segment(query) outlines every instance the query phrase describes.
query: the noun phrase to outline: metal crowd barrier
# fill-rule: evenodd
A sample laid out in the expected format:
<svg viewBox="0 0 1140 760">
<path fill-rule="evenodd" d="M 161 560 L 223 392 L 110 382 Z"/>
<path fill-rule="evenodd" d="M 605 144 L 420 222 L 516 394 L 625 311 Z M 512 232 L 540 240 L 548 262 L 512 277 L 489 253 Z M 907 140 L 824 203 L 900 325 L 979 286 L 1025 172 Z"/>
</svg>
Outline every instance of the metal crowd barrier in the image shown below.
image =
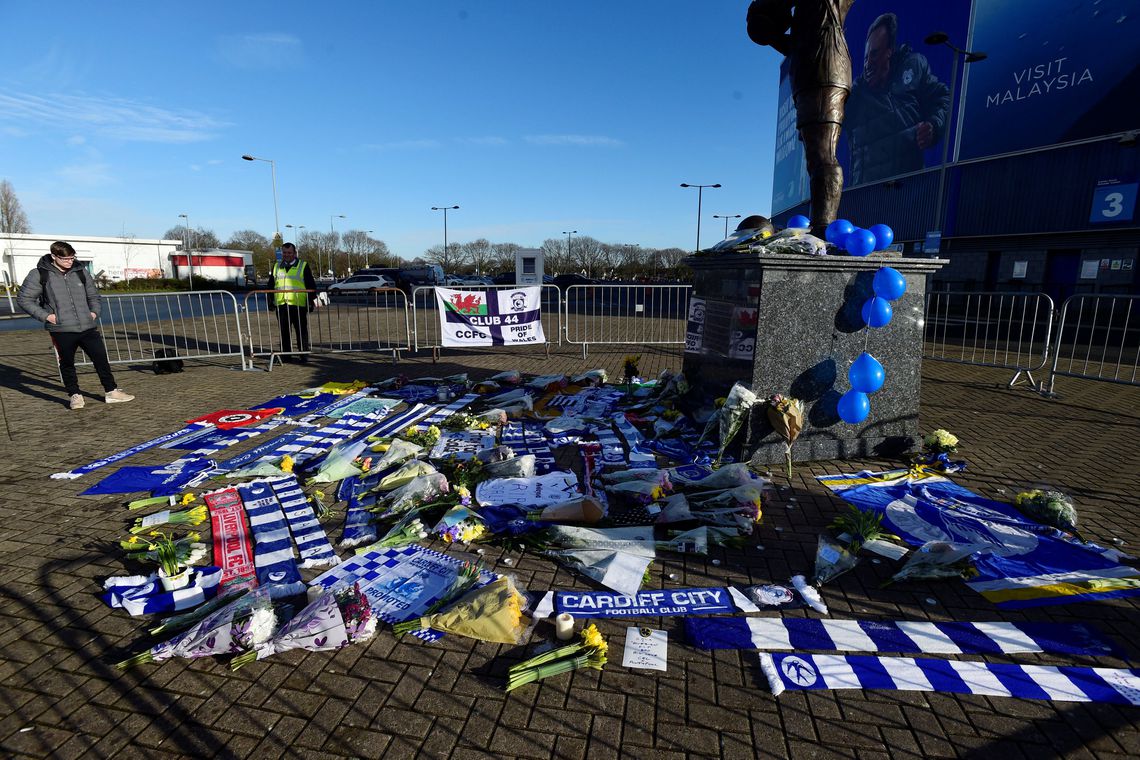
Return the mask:
<svg viewBox="0 0 1140 760">
<path fill-rule="evenodd" d="M 264 290 L 250 291 L 245 298 L 247 351 L 251 364 L 255 357 L 268 357 L 270 370 L 286 357 L 305 359 L 308 355 L 368 351 L 390 351 L 394 362 L 398 360 L 399 352 L 410 348 L 410 319 L 407 298 L 403 292 L 394 288 L 379 288 L 371 291 L 327 296 L 308 291 L 310 299 L 317 299 L 314 309 L 292 313 L 307 322 L 308 346 L 299 345 L 296 324 L 288 324 L 288 349 L 283 339 L 283 333 L 275 298 L 276 294 L 300 292 L 291 290 Z"/>
<path fill-rule="evenodd" d="M 1054 395 L 1057 376 L 1077 377 L 1131 385 L 1140 385 L 1140 331 L 1133 316 L 1140 303 L 1140 295 L 1124 296 L 1082 294 L 1071 296 L 1062 304 L 1054 348 L 1053 359 L 1046 395 Z"/>
<path fill-rule="evenodd" d="M 587 358 L 589 346 L 601 344 L 684 345 L 687 314 L 691 289 L 691 285 L 619 285 L 595 284 L 591 285 L 574 285 L 567 288 L 564 304 L 565 310 L 566 339 L 568 343 L 582 346 L 583 359 Z"/>
<path fill-rule="evenodd" d="M 1041 391 L 1041 384 L 1033 379 L 1033 373 L 1042 369 L 1048 361 L 1052 334 L 1053 300 L 1043 293 L 954 292 L 928 292 L 924 325 L 923 358 L 935 360 L 1009 369 L 1015 371 L 1008 387 L 1013 387 L 1023 375 L 1031 388 Z"/>
<path fill-rule="evenodd" d="M 434 286 L 419 286 L 412 290 L 412 322 L 414 351 L 432 349 L 434 359 L 438 359 L 439 349 L 443 348 L 438 309 Z M 560 288 L 547 284 L 541 286 L 540 301 L 540 312 L 546 341 L 545 348 L 548 357 L 551 343 L 561 346 L 563 331 Z M 473 285 L 469 286 L 447 286 L 451 290 L 468 291 L 513 289 L 520 287 L 534 287 L 512 285 L 490 286 Z"/>
<path fill-rule="evenodd" d="M 242 350 L 243 340 L 237 300 L 233 293 L 223 290 L 136 294 L 101 293 L 102 307 L 99 324 L 109 360 L 113 364 L 229 357 L 237 357 L 245 368 Z M 76 365 L 90 365 L 90 361 L 83 352 L 77 352 Z"/>
</svg>

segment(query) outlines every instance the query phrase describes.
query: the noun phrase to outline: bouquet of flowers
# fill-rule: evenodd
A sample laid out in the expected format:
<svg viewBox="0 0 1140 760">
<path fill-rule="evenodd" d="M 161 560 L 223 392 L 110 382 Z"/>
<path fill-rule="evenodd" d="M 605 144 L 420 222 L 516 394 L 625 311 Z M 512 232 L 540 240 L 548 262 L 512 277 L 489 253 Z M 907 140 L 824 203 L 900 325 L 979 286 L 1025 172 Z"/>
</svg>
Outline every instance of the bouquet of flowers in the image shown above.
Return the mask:
<svg viewBox="0 0 1140 760">
<path fill-rule="evenodd" d="M 706 525 L 682 532 L 672 531 L 668 540 L 655 542 L 658 549 L 668 550 L 680 553 L 687 553 L 707 555 L 709 546 L 720 546 L 728 548 L 741 549 L 745 548 L 750 540 L 748 536 L 742 536 L 734 529 L 720 526 Z"/>
<path fill-rule="evenodd" d="M 183 566 L 195 565 L 204 560 L 208 553 L 209 547 L 204 543 L 200 543 L 200 533 L 191 532 L 186 535 L 172 540 L 175 558 L 178 565 Z M 148 541 L 135 534 L 124 541 L 120 541 L 120 547 L 127 551 L 126 558 L 133 560 L 160 564 L 160 557 L 156 543 Z"/>
<path fill-rule="evenodd" d="M 506 691 L 511 691 L 521 686 L 549 677 L 587 667 L 602 670 L 605 664 L 608 645 L 594 624 L 589 624 L 580 633 L 580 642 L 549 651 L 520 663 L 510 669 Z"/>
<path fill-rule="evenodd" d="M 126 505 L 129 510 L 135 510 L 157 505 L 164 504 L 172 508 L 176 506 L 187 506 L 195 500 L 195 495 L 191 493 L 186 493 L 179 497 L 175 495 L 151 497 L 130 501 Z"/>
<path fill-rule="evenodd" d="M 377 444 L 371 448 L 374 453 L 382 453 L 381 457 L 375 462 L 375 469 L 383 470 L 410 459 L 423 451 L 423 447 L 414 443 L 400 439 L 392 439 L 385 443 Z"/>
<path fill-rule="evenodd" d="M 758 397 L 750 390 L 738 382 L 733 387 L 718 410 L 710 420 L 700 438 L 698 444 L 706 438 L 715 424 L 719 429 L 719 441 L 718 454 L 713 466 L 719 466 L 723 459 L 726 449 L 741 429 L 753 405 L 758 402 Z"/>
<path fill-rule="evenodd" d="M 803 427 L 804 415 L 804 406 L 801 400 L 777 394 L 766 399 L 768 421 L 785 442 L 785 459 L 789 480 L 792 475 L 792 446 L 798 437 Z"/>
<path fill-rule="evenodd" d="M 270 639 L 276 626 L 276 617 L 270 598 L 270 586 L 261 586 L 212 613 L 185 632 L 144 652 L 117 663 L 115 667 L 124 670 L 142 664 L 162 662 L 175 657 L 194 659 L 208 656 L 240 653 L 255 649 Z"/>
<path fill-rule="evenodd" d="M 368 445 L 367 440 L 356 440 L 342 443 L 335 446 L 329 451 L 313 476 L 309 479 L 309 483 L 334 482 L 353 476 L 360 475 L 364 466 L 363 455 Z"/>
<path fill-rule="evenodd" d="M 1078 517 L 1073 501 L 1066 494 L 1056 491 L 1031 490 L 1019 493 L 1013 503 L 1022 514 L 1039 523 L 1070 533 L 1080 541 L 1086 542 L 1077 529 Z"/>
<path fill-rule="evenodd" d="M 515 385 L 521 383 L 522 379 L 521 373 L 517 370 L 510 370 L 496 374 L 489 379 L 497 382 Z"/>
<path fill-rule="evenodd" d="M 977 575 L 977 571 L 970 559 L 971 555 L 983 547 L 975 544 L 961 544 L 943 541 L 928 541 L 915 551 L 902 568 L 888 581 L 881 585 L 886 586 L 893 582 L 908 580 L 927 580 L 947 578 L 970 578 Z"/>
<path fill-rule="evenodd" d="M 639 364 L 641 357 L 640 355 L 628 355 L 624 357 L 623 363 L 622 378 L 621 383 L 625 385 L 627 395 L 631 392 L 633 384 L 639 381 Z"/>
<path fill-rule="evenodd" d="M 392 491 L 422 476 L 436 474 L 439 472 L 432 464 L 414 459 L 407 462 L 394 471 L 381 478 L 373 490 L 380 491 Z M 383 469 L 377 466 L 377 470 Z"/>
<path fill-rule="evenodd" d="M 850 570 L 858 563 L 858 558 L 850 551 L 825 535 L 820 535 L 818 539 L 813 584 L 820 586 Z"/>
<path fill-rule="evenodd" d="M 477 416 L 461 412 L 452 415 L 443 421 L 442 426 L 444 429 L 453 431 L 472 430 L 487 430 L 491 427 L 491 423 Z"/>
<path fill-rule="evenodd" d="M 568 523 L 597 524 L 606 514 L 606 507 L 598 500 L 588 495 L 574 500 L 554 504 L 547 506 L 542 509 L 528 511 L 526 517 L 533 521 Z"/>
<path fill-rule="evenodd" d="M 433 530 L 447 543 L 470 543 L 483 537 L 487 532 L 486 527 L 480 517 L 466 505 L 461 504 L 453 507 L 446 512 Z"/>
<path fill-rule="evenodd" d="M 718 492 L 692 494 L 688 496 L 691 512 L 694 517 L 715 525 L 737 526 L 742 532 L 752 533 L 752 524 L 760 522 L 762 518 L 762 509 L 765 493 L 762 487 L 750 484 Z"/>
<path fill-rule="evenodd" d="M 354 586 L 328 589 L 267 640 L 244 652 L 232 660 L 231 669 L 236 670 L 245 665 L 273 654 L 295 649 L 314 651 L 335 650 L 351 644 L 368 641 L 376 631 L 377 622 L 367 598 L 360 590 L 359 583 Z"/>
<path fill-rule="evenodd" d="M 608 378 L 606 370 L 603 368 L 588 371 L 571 377 L 569 382 L 574 385 L 593 386 L 601 386 L 605 384 Z"/>
<path fill-rule="evenodd" d="M 443 612 L 430 612 L 414 620 L 394 625 L 393 632 L 397 634 L 407 633 L 415 630 L 432 629 L 443 632 L 466 636 L 477 640 L 496 643 L 515 644 L 521 643 L 524 633 L 530 626 L 530 620 L 522 613 L 527 603 L 508 576 L 502 576 L 495 581 L 469 592 Z"/>
<path fill-rule="evenodd" d="M 629 497 L 640 504 L 644 505 L 663 499 L 671 493 L 673 489 L 666 471 L 652 470 L 657 476 L 651 479 L 633 479 L 605 486 L 605 491 L 613 495 Z"/>
<path fill-rule="evenodd" d="M 143 517 L 136 518 L 134 526 L 130 529 L 130 533 L 135 535 L 142 533 L 155 526 L 164 524 L 175 525 L 189 525 L 195 528 L 207 519 L 207 509 L 204 504 L 185 510 L 176 512 L 164 511 Z"/>
<path fill-rule="evenodd" d="M 839 516 L 830 524 L 828 528 L 851 535 L 849 546 L 851 554 L 857 553 L 863 544 L 875 540 L 885 538 L 900 540 L 898 536 L 882 531 L 882 515 L 872 511 L 864 511 L 850 505 L 848 512 Z"/>
<path fill-rule="evenodd" d="M 417 430 L 413 427 L 409 428 L 399 435 L 406 441 L 413 443 L 428 449 L 433 448 L 440 436 L 441 431 L 437 426 L 432 425 L 422 431 Z"/>
<path fill-rule="evenodd" d="M 428 533 L 422 521 L 414 516 L 415 512 L 410 512 L 400 520 L 382 537 L 371 545 L 357 549 L 357 553 L 364 553 L 377 548 L 396 548 L 406 546 L 426 538 Z"/>
<path fill-rule="evenodd" d="M 938 429 L 924 437 L 923 442 L 924 455 L 917 456 L 914 460 L 916 463 L 936 468 L 949 473 L 961 471 L 966 467 L 966 461 L 951 461 L 948 456 L 956 452 L 959 444 L 959 439 L 947 430 L 943 429 Z"/>
<path fill-rule="evenodd" d="M 437 472 L 432 474 L 417 477 L 389 493 L 382 501 L 378 500 L 376 504 L 368 509 L 374 512 L 382 512 L 382 516 L 390 516 L 406 512 L 413 509 L 427 505 L 450 491 L 446 477 L 442 474 Z"/>
</svg>

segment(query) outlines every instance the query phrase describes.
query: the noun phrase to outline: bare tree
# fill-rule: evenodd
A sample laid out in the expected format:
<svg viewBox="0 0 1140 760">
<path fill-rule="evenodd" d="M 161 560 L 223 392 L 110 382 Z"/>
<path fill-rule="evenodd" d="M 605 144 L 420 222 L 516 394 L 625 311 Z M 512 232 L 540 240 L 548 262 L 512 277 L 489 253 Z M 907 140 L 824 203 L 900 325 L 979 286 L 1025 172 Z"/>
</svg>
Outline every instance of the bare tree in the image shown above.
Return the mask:
<svg viewBox="0 0 1140 760">
<path fill-rule="evenodd" d="M 466 261 L 476 274 L 483 274 L 491 263 L 493 255 L 493 247 L 489 240 L 482 238 L 462 244 L 460 248 L 462 259 Z"/>
<path fill-rule="evenodd" d="M 168 230 L 164 234 L 164 239 L 175 239 L 187 242 L 191 251 L 195 251 L 221 247 L 220 242 L 214 231 L 202 228 L 189 229 L 181 224 Z"/>
<path fill-rule="evenodd" d="M 272 267 L 275 261 L 275 250 L 272 246 L 270 240 L 260 233 L 248 229 L 234 232 L 223 247 L 230 249 L 251 251 L 252 255 L 252 262 L 256 272 L 268 272 Z"/>
<path fill-rule="evenodd" d="M 492 245 L 491 259 L 488 265 L 488 269 L 498 272 L 510 271 L 515 265 L 515 254 L 522 247 L 514 243 L 496 243 Z"/>
<path fill-rule="evenodd" d="M 568 253 L 567 239 L 549 238 L 541 246 L 544 256 L 546 270 L 555 275 L 569 273 L 573 266 Z"/>
<path fill-rule="evenodd" d="M 431 263 L 439 264 L 445 272 L 452 272 L 461 259 L 461 252 L 459 244 L 449 243 L 446 252 L 441 245 L 434 246 L 426 250 L 423 255 L 424 259 Z"/>
<path fill-rule="evenodd" d="M 2 180 L 0 184 L 0 233 L 31 234 L 31 229 L 26 215 L 11 183 L 7 180 Z"/>
<path fill-rule="evenodd" d="M 611 263 L 610 252 L 606 245 L 589 236 L 581 236 L 573 240 L 571 255 L 572 259 L 572 264 L 575 268 L 585 272 L 586 276 L 592 277 L 604 273 Z"/>
</svg>

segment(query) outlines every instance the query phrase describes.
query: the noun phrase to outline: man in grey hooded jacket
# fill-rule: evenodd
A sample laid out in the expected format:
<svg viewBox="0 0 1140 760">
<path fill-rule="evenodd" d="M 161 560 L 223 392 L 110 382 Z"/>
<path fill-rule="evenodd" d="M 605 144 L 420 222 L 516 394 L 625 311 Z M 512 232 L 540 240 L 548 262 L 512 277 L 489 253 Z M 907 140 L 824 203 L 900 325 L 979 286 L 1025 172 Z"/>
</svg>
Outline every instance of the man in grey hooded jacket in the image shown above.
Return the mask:
<svg viewBox="0 0 1140 760">
<path fill-rule="evenodd" d="M 104 389 L 106 403 L 128 402 L 135 398 L 117 387 L 96 322 L 101 308 L 101 299 L 92 279 L 80 275 L 77 267 L 75 250 L 68 242 L 57 241 L 51 245 L 49 254 L 42 257 L 36 268 L 27 275 L 20 288 L 18 303 L 22 310 L 45 324 L 57 352 L 61 374 L 71 409 L 84 408 L 84 399 L 80 391 L 75 364 L 75 354 L 80 347 L 92 361 Z"/>
</svg>

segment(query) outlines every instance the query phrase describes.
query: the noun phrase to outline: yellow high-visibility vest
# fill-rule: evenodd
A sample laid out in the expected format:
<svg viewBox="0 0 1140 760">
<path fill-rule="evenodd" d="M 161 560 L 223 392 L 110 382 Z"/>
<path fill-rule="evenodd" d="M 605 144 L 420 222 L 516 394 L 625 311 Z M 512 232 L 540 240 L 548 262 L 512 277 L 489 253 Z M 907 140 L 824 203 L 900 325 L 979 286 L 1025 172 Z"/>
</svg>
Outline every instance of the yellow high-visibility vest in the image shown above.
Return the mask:
<svg viewBox="0 0 1140 760">
<path fill-rule="evenodd" d="M 308 300 L 308 294 L 305 290 L 304 270 L 306 262 L 298 260 L 294 266 L 287 270 L 281 262 L 275 264 L 273 272 L 274 280 L 274 289 L 279 290 L 293 290 L 302 292 L 280 293 L 275 294 L 275 305 L 307 306 Z"/>
</svg>

